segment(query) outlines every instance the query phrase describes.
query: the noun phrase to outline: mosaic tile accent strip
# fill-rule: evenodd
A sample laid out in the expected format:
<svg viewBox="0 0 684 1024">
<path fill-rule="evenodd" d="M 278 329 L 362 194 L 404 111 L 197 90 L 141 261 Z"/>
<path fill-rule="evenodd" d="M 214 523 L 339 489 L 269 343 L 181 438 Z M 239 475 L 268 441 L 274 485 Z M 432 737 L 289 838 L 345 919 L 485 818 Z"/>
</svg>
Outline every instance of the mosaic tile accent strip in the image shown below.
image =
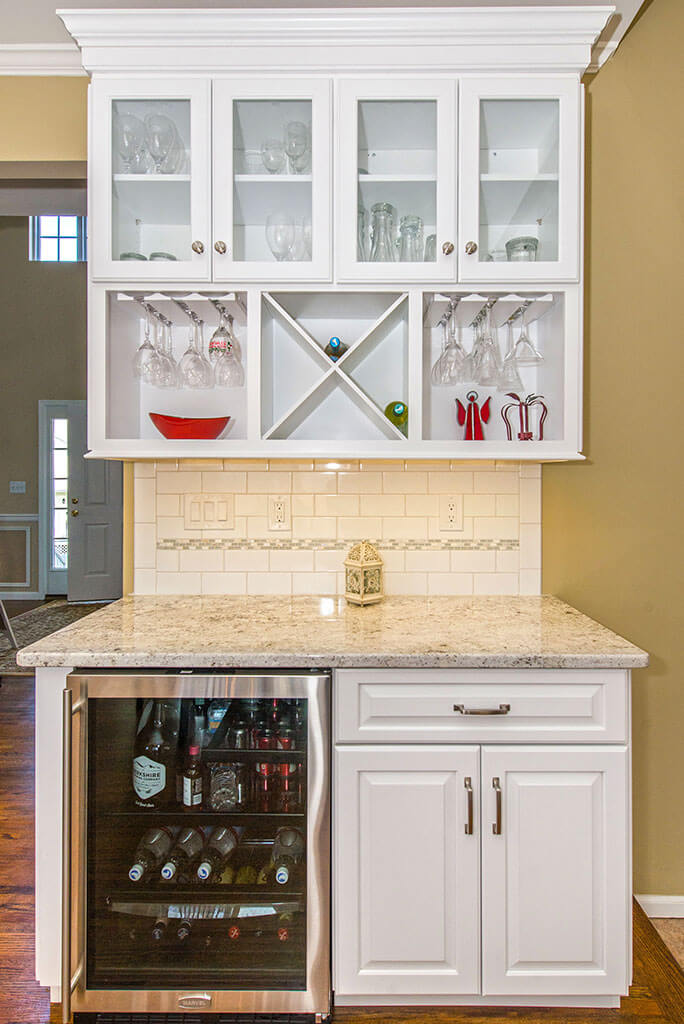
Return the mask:
<svg viewBox="0 0 684 1024">
<path fill-rule="evenodd" d="M 359 538 L 353 539 L 281 539 L 181 539 L 175 538 L 159 539 L 156 546 L 157 550 L 168 551 L 254 550 L 321 550 L 344 551 L 362 540 L 369 540 L 373 545 L 382 550 L 415 551 L 459 550 L 466 551 L 518 551 L 520 546 L 518 540 L 481 539 L 477 540 L 384 540 L 380 538 Z"/>
</svg>

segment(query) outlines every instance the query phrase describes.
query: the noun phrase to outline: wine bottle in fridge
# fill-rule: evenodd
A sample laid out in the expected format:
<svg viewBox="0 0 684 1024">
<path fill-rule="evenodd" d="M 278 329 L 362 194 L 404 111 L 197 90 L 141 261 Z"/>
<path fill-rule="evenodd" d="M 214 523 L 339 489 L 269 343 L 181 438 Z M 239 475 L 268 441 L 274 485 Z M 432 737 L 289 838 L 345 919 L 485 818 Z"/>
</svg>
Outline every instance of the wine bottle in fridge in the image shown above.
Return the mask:
<svg viewBox="0 0 684 1024">
<path fill-rule="evenodd" d="M 212 834 L 202 853 L 197 870 L 197 876 L 200 881 L 207 881 L 221 873 L 227 864 L 239 842 L 238 836 L 233 828 L 229 826 L 216 828 Z"/>
<path fill-rule="evenodd" d="M 187 874 L 190 867 L 198 858 L 205 844 L 205 833 L 200 827 L 189 826 L 181 829 L 175 845 L 161 870 L 161 877 L 168 881 L 174 879 L 180 874 Z"/>
<path fill-rule="evenodd" d="M 135 851 L 133 863 L 130 868 L 128 874 L 131 881 L 138 882 L 161 865 L 164 859 L 172 849 L 174 837 L 172 831 L 164 825 L 146 830 Z"/>
</svg>

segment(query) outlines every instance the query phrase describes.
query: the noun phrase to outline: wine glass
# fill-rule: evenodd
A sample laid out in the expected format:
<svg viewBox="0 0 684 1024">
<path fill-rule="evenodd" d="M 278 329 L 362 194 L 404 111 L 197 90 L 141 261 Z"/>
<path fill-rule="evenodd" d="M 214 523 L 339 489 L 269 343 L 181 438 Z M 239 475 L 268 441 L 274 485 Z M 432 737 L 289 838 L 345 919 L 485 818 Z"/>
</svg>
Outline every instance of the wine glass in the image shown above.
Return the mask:
<svg viewBox="0 0 684 1024">
<path fill-rule="evenodd" d="M 157 385 L 160 368 L 160 358 L 155 346 L 151 340 L 151 320 L 149 312 L 147 312 L 143 342 L 136 352 L 134 359 L 134 376 L 146 383 Z"/>
<path fill-rule="evenodd" d="M 513 339 L 513 323 L 510 319 L 507 324 L 507 350 L 503 362 L 502 370 L 498 386 L 498 390 L 504 393 L 514 392 L 517 393 L 522 392 L 524 387 L 518 368 L 517 360 L 515 354 L 515 345 Z"/>
<path fill-rule="evenodd" d="M 218 326 L 212 335 L 209 342 L 209 359 L 215 363 L 225 351 L 230 350 L 232 346 L 231 336 L 227 328 L 224 311 L 220 309 L 220 318 Z"/>
<path fill-rule="evenodd" d="M 221 353 L 216 362 L 214 368 L 214 381 L 217 387 L 233 388 L 242 387 L 244 384 L 244 371 L 242 366 L 231 347 Z"/>
<path fill-rule="evenodd" d="M 520 334 L 514 348 L 516 362 L 520 366 L 531 365 L 535 365 L 543 361 L 543 357 L 534 345 L 529 336 L 527 329 L 526 321 L 527 307 L 524 307 L 521 316 L 521 329 Z"/>
<path fill-rule="evenodd" d="M 145 139 L 148 150 L 154 161 L 156 173 L 163 173 L 163 165 L 171 150 L 177 135 L 175 124 L 170 118 L 163 114 L 149 114 L 145 119 Z"/>
<path fill-rule="evenodd" d="M 501 377 L 502 367 L 501 358 L 495 331 L 491 319 L 491 307 L 487 305 L 485 313 L 483 330 L 481 336 L 481 345 L 475 380 L 478 385 L 485 387 L 493 387 L 498 386 Z"/>
<path fill-rule="evenodd" d="M 293 121 L 288 123 L 286 128 L 285 149 L 290 162 L 290 173 L 296 174 L 303 173 L 305 166 L 302 161 L 309 148 L 309 138 L 307 125 L 302 122 Z"/>
<path fill-rule="evenodd" d="M 203 344 L 202 323 L 193 323 L 190 332 L 190 339 L 188 348 L 181 358 L 179 365 L 179 376 L 181 385 L 194 389 L 204 389 L 212 387 L 213 381 L 213 375 L 211 363 L 205 357 L 203 351 Z"/>
<path fill-rule="evenodd" d="M 117 151 L 122 160 L 124 173 L 137 173 L 134 167 L 139 160 L 145 144 L 145 127 L 142 121 L 134 114 L 116 114 L 113 123 L 114 143 Z"/>
<path fill-rule="evenodd" d="M 285 165 L 286 158 L 283 143 L 280 139 L 270 138 L 263 142 L 261 148 L 261 158 L 264 166 L 267 171 L 272 174 L 276 174 L 281 173 Z"/>
<path fill-rule="evenodd" d="M 178 368 L 173 353 L 172 324 L 164 323 L 159 326 L 156 346 L 160 362 L 157 383 L 159 387 L 174 388 L 178 386 Z"/>
<path fill-rule="evenodd" d="M 266 221 L 266 240 L 276 260 L 280 262 L 289 259 L 295 239 L 295 224 L 293 218 L 287 213 L 281 211 L 270 215 Z"/>
</svg>

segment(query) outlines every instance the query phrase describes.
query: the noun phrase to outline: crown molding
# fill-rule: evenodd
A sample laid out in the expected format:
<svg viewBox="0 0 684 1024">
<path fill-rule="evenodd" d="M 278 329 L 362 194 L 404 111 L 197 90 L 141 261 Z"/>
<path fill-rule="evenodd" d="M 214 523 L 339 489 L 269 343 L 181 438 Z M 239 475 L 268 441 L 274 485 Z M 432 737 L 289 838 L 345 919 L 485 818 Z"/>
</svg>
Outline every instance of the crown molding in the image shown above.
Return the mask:
<svg viewBox="0 0 684 1024">
<path fill-rule="evenodd" d="M 370 74 L 398 70 L 420 73 L 466 71 L 582 74 L 590 63 L 592 47 L 616 8 L 605 6 L 526 7 L 261 9 L 95 10 L 58 10 L 58 14 L 81 49 L 83 64 L 88 72 L 145 74 L 167 71 L 208 74 L 224 72 L 280 73 L 308 71 L 322 73 L 350 72 Z"/>
<path fill-rule="evenodd" d="M 74 43 L 48 44 L 37 44 L 22 43 L 18 44 L 0 44 L 0 75 L 17 76 L 31 75 L 40 76 L 80 76 L 85 74 L 78 46 Z"/>
</svg>

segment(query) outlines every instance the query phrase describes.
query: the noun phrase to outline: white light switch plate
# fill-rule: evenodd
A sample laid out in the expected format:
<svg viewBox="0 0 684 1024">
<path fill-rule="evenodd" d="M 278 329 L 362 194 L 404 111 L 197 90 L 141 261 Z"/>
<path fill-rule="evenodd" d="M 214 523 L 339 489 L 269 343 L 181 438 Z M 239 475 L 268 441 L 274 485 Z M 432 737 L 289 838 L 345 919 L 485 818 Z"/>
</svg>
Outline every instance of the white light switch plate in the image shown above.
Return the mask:
<svg viewBox="0 0 684 1024">
<path fill-rule="evenodd" d="M 234 529 L 235 524 L 234 509 L 234 495 L 230 493 L 203 493 L 199 494 L 186 494 L 184 502 L 184 524 L 186 529 L 198 529 L 227 530 Z"/>
<path fill-rule="evenodd" d="M 9 481 L 9 494 L 26 494 L 26 481 Z"/>
</svg>

